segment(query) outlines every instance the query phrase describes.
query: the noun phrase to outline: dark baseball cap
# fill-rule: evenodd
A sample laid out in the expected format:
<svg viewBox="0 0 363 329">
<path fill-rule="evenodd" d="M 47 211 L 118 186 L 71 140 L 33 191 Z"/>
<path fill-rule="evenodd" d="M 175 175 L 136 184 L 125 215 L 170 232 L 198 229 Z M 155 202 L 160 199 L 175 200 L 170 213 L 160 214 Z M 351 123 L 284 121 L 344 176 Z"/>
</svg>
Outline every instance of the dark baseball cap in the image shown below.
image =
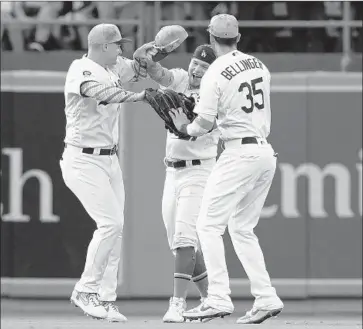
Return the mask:
<svg viewBox="0 0 363 329">
<path fill-rule="evenodd" d="M 193 58 L 196 58 L 209 64 L 212 64 L 213 62 L 216 58 L 216 56 L 211 46 L 206 44 L 205 45 L 201 45 L 197 47 L 193 54 Z"/>
</svg>

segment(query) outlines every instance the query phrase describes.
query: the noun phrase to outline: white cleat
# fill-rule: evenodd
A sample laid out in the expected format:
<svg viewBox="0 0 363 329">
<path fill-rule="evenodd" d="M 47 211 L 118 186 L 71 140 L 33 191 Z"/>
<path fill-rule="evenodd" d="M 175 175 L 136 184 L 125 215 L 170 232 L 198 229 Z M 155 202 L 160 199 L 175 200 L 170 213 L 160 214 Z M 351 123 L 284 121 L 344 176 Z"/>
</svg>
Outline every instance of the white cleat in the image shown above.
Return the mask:
<svg viewBox="0 0 363 329">
<path fill-rule="evenodd" d="M 278 306 L 265 308 L 252 308 L 250 311 L 246 312 L 246 315 L 241 317 L 237 320 L 237 324 L 259 324 L 272 317 L 276 317 L 279 313 L 280 314 L 283 309 L 283 304 Z"/>
<path fill-rule="evenodd" d="M 186 312 L 194 312 L 192 313 L 199 311 L 203 304 L 206 300 L 206 297 L 201 297 L 200 301 L 202 302 L 197 306 L 192 309 L 191 309 Z"/>
<path fill-rule="evenodd" d="M 82 309 L 85 314 L 97 319 L 104 319 L 106 318 L 108 313 L 99 300 L 96 293 L 92 293 L 80 292 L 73 290 L 70 300 L 74 305 Z"/>
<path fill-rule="evenodd" d="M 106 301 L 102 302 L 102 304 L 107 311 L 108 312 L 107 315 L 106 320 L 110 322 L 127 322 L 127 318 L 122 314 L 120 313 L 118 308 L 115 304 L 114 302 L 109 302 Z"/>
<path fill-rule="evenodd" d="M 183 313 L 186 309 L 186 302 L 183 298 L 171 297 L 170 300 L 169 304 L 169 308 L 163 318 L 163 322 L 168 323 L 181 323 L 185 321 L 183 314 Z"/>
<path fill-rule="evenodd" d="M 230 315 L 233 311 L 234 310 L 228 311 L 220 310 L 212 307 L 204 300 L 202 304 L 194 308 L 183 313 L 184 316 L 186 320 L 191 320 L 189 321 L 198 320 L 205 322 L 219 317 L 223 318 L 226 316 Z"/>
</svg>

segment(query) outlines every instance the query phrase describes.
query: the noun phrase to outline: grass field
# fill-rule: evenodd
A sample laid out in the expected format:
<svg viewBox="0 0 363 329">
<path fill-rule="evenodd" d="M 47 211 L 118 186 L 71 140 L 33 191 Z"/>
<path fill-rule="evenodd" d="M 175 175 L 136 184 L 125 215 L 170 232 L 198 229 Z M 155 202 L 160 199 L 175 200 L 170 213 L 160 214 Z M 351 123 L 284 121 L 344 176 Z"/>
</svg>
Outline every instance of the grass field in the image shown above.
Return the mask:
<svg viewBox="0 0 363 329">
<path fill-rule="evenodd" d="M 178 324 L 164 324 L 161 320 L 168 305 L 168 300 L 122 300 L 117 303 L 124 315 L 128 317 L 128 323 L 111 323 L 101 320 L 94 320 L 83 315 L 78 308 L 74 308 L 67 300 L 37 300 L 1 299 L 1 329 L 93 329 L 124 328 L 137 329 L 150 328 L 154 329 L 183 328 L 196 328 L 196 326 L 209 329 L 220 328 L 231 328 L 242 327 L 246 329 L 255 328 L 263 328 L 324 329 L 328 328 L 347 329 L 355 329 L 362 328 L 362 301 L 358 299 L 354 300 L 317 300 L 285 301 L 285 309 L 278 318 L 270 319 L 260 325 L 236 325 L 235 320 L 251 307 L 251 301 L 235 301 L 235 313 L 223 319 L 216 319 L 206 323 L 197 322 Z M 188 308 L 195 306 L 198 302 L 194 300 L 189 302 Z"/>
</svg>

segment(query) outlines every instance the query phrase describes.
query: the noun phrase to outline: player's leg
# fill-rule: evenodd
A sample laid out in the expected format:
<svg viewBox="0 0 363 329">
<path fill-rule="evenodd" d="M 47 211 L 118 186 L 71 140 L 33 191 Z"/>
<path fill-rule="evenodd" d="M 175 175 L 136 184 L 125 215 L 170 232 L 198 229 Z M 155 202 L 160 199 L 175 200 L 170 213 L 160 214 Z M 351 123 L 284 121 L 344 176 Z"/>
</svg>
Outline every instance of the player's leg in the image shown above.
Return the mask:
<svg viewBox="0 0 363 329">
<path fill-rule="evenodd" d="M 202 301 L 204 300 L 203 299 L 207 297 L 208 293 L 208 277 L 204 259 L 203 254 L 201 248 L 200 244 L 196 252 L 196 258 L 194 270 L 192 276 L 192 280 L 196 286 L 201 296 Z"/>
<path fill-rule="evenodd" d="M 118 284 L 120 261 L 122 254 L 122 231 L 117 238 L 115 245 L 110 254 L 104 274 L 99 289 L 99 298 L 108 312 L 107 320 L 114 322 L 123 322 L 127 321 L 126 317 L 120 313 L 115 303 L 117 296 L 116 291 Z M 116 155 L 111 158 L 112 162 L 111 185 L 123 213 L 124 212 L 125 196 L 124 186 L 121 168 L 120 167 L 118 158 Z"/>
<path fill-rule="evenodd" d="M 222 316 L 232 313 L 234 309 L 230 296 L 229 280 L 225 257 L 223 238 L 222 238 L 228 223 L 230 217 L 238 203 L 246 194 L 251 185 L 256 179 L 254 171 L 249 171 L 247 166 L 242 160 L 239 152 L 231 152 L 227 150 L 222 153 L 209 178 L 205 189 L 202 203 L 197 225 L 197 230 L 202 248 L 208 274 L 209 287 L 208 288 L 208 297 L 206 302 L 207 308 L 202 312 L 191 314 L 184 313 L 190 319 L 197 317 L 209 317 Z M 249 162 L 253 163 L 255 159 L 251 158 Z"/>
<path fill-rule="evenodd" d="M 197 250 L 195 254 L 195 258 L 196 258 L 194 270 L 192 276 L 192 280 L 198 289 L 201 297 L 200 299 L 201 303 L 194 308 L 188 311 L 189 312 L 194 312 L 198 311 L 202 307 L 203 307 L 205 301 L 206 301 L 208 294 L 208 277 L 206 268 L 203 255 L 201 250 L 201 246 L 199 245 Z"/>
<path fill-rule="evenodd" d="M 262 169 L 262 173 L 253 188 L 243 200 L 238 205 L 235 212 L 231 218 L 228 227 L 232 242 L 237 255 L 245 270 L 251 284 L 251 292 L 255 299 L 253 310 L 249 312 L 243 317 L 238 320 L 239 323 L 259 323 L 281 311 L 283 304 L 277 295 L 276 290 L 272 287 L 270 278 L 266 268 L 263 253 L 259 244 L 258 239 L 254 232 L 254 229 L 258 223 L 264 203 L 268 194 L 274 175 L 276 167 L 276 158 L 272 156 L 271 152 L 267 149 L 266 151 L 267 155 L 261 159 L 261 164 L 254 164 Z"/>
<path fill-rule="evenodd" d="M 175 260 L 177 256 L 176 252 L 173 248 L 173 241 L 175 233 L 175 227 L 176 205 L 177 198 L 176 197 L 176 177 L 177 171 L 170 169 L 166 171 L 162 201 L 162 215 L 164 223 L 166 230 L 169 247 L 173 253 Z M 185 307 L 185 300 L 179 298 L 171 297 L 169 303 L 169 307 L 166 313 L 163 318 L 163 322 L 183 322 L 184 320 L 181 314 Z"/>
<path fill-rule="evenodd" d="M 175 231 L 175 223 L 176 201 L 175 176 L 175 171 L 167 170 L 164 185 L 162 200 L 162 216 L 167 235 L 168 242 L 170 250 L 172 248 L 173 239 Z"/>
<path fill-rule="evenodd" d="M 177 207 L 175 219 L 175 232 L 173 240 L 172 248 L 175 254 L 174 271 L 174 290 L 172 299 L 171 299 L 169 308 L 163 319 L 164 322 L 184 322 L 184 318 L 183 313 L 186 309 L 186 299 L 189 283 L 192 277 L 194 271 L 196 258 L 196 250 L 198 243 L 196 231 L 196 220 L 199 212 L 200 202 L 203 187 L 190 185 L 184 187 L 180 192 L 177 198 Z"/>
<path fill-rule="evenodd" d="M 186 236 L 191 241 L 197 239 L 197 243 L 195 255 L 195 264 L 191 280 L 194 282 L 198 289 L 202 300 L 207 297 L 208 291 L 208 277 L 203 255 L 196 230 L 196 226 L 206 183 L 216 162 L 215 160 L 204 163 L 200 166 L 190 168 L 186 170 L 180 179 L 179 185 L 180 183 L 179 201 L 177 209 L 177 214 L 176 223 L 177 227 L 176 231 L 181 231 L 180 236 Z"/>
<path fill-rule="evenodd" d="M 194 183 L 192 180 L 186 185 L 182 186 L 178 194 L 177 201 L 177 207 L 175 221 L 175 233 L 173 241 L 173 249 L 176 253 L 175 263 L 174 284 L 174 297 L 182 298 L 186 299 L 189 282 L 192 279 L 194 272 L 196 260 L 196 251 L 198 247 L 198 237 L 196 231 L 196 222 L 198 217 L 204 186 L 198 184 L 199 182 Z"/>
<path fill-rule="evenodd" d="M 197 258 L 196 250 L 198 247 L 198 239 L 196 231 L 196 222 L 200 208 L 201 201 L 206 180 L 211 170 L 209 167 L 202 167 L 194 168 L 194 167 L 176 171 L 174 185 L 176 189 L 176 212 L 174 216 L 175 227 L 175 231 L 172 242 L 172 250 L 175 255 L 174 286 L 174 292 L 170 304 L 169 309 L 164 317 L 164 322 L 181 322 L 185 320 L 182 314 L 186 307 L 186 299 L 189 281 L 196 275 L 199 288 L 204 288 L 200 294 L 205 297 L 207 293 L 204 283 L 207 278 L 203 260 L 200 252 L 198 252 L 198 265 L 197 272 L 195 272 L 196 256 Z"/>
<path fill-rule="evenodd" d="M 256 298 L 256 302 L 262 299 L 276 298 L 276 291 L 271 285 L 271 281 L 265 265 L 264 256 L 259 244 L 258 239 L 254 232 L 254 229 L 258 223 L 262 208 L 270 187 L 274 173 L 273 171 L 267 171 L 256 183 L 255 187 L 249 194 L 238 206 L 236 211 L 231 218 L 229 222 L 228 228 L 235 251 L 245 270 L 251 284 L 251 293 Z"/>
<path fill-rule="evenodd" d="M 194 229 L 196 233 L 196 222 L 198 219 L 201 204 L 206 183 L 208 178 L 215 163 L 215 162 L 208 164 L 203 164 L 201 167 L 195 168 L 194 172 L 188 180 L 197 186 L 203 187 L 201 188 L 196 188 L 195 191 L 197 194 L 191 201 L 195 204 L 191 209 L 190 207 L 192 223 L 191 229 Z M 203 255 L 200 244 L 198 238 L 198 244 L 197 249 L 195 255 L 195 264 L 191 279 L 196 286 L 200 294 L 202 303 L 208 294 L 208 277 Z"/>
<path fill-rule="evenodd" d="M 107 173 L 107 165 L 102 158 L 81 154 L 74 154 L 71 150 L 64 152 L 61 162 L 62 173 L 66 184 L 77 197 L 80 201 L 92 219 L 96 222 L 97 228 L 88 247 L 86 260 L 84 270 L 80 279 L 75 286 L 74 296 L 72 293 L 72 299 L 78 303 L 85 301 L 84 305 L 78 304 L 85 311 L 91 315 L 97 317 L 107 317 L 107 312 L 99 302 L 97 295 L 100 283 L 110 254 L 122 230 L 123 224 L 122 210 L 114 193 L 109 182 L 109 177 Z M 98 308 L 91 308 L 100 304 L 103 309 Z M 82 293 L 85 295 L 79 295 L 76 293 Z"/>
</svg>

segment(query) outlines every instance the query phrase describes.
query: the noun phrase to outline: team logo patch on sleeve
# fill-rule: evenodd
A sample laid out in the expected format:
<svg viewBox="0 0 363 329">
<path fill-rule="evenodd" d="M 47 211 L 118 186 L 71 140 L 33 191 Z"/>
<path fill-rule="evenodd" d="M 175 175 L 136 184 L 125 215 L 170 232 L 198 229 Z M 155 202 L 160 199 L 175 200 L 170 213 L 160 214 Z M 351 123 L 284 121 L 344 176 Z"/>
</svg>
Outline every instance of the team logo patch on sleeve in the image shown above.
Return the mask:
<svg viewBox="0 0 363 329">
<path fill-rule="evenodd" d="M 90 76 L 93 74 L 89 71 L 83 71 L 83 76 L 87 77 L 85 76 Z"/>
</svg>

